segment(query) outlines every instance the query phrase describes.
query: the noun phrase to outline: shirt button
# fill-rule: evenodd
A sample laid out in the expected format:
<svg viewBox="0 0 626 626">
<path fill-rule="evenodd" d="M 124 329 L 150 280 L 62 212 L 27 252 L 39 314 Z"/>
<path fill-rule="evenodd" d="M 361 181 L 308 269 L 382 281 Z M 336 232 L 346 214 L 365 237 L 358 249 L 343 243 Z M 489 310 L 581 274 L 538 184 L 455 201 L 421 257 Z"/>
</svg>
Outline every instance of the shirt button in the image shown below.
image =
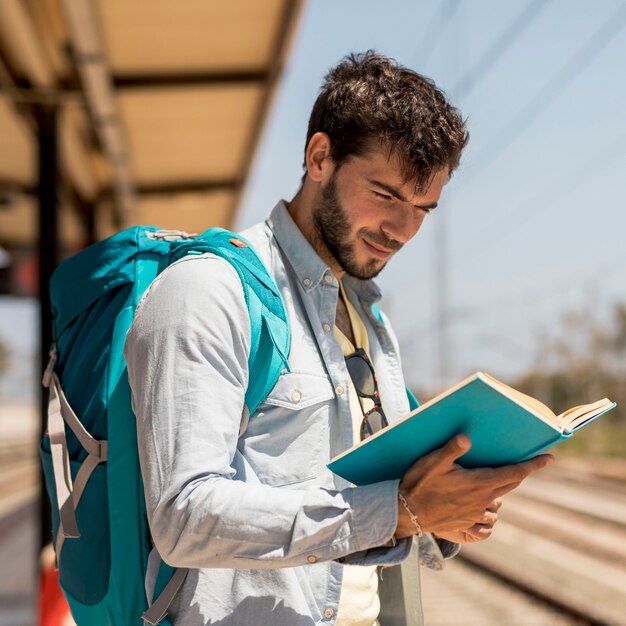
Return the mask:
<svg viewBox="0 0 626 626">
<path fill-rule="evenodd" d="M 341 385 L 337 385 L 335 388 L 335 392 L 337 395 L 341 395 L 344 393 L 344 389 Z"/>
<path fill-rule="evenodd" d="M 326 332 L 330 332 L 332 328 L 330 324 L 328 323 L 324 323 L 323 326 L 324 331 Z"/>
<path fill-rule="evenodd" d="M 302 398 L 302 396 L 301 392 L 297 391 L 295 391 L 291 394 L 291 398 L 292 402 L 297 403 L 299 403 Z"/>
<path fill-rule="evenodd" d="M 307 558 L 308 563 L 312 564 L 316 563 L 318 559 L 317 558 L 315 555 L 308 555 Z"/>
<path fill-rule="evenodd" d="M 333 283 L 333 279 L 332 275 L 328 274 L 325 274 L 324 277 L 324 282 L 327 284 L 331 284 Z"/>
<path fill-rule="evenodd" d="M 303 284 L 308 287 L 309 285 L 310 287 L 312 280 L 308 278 L 306 278 L 303 280 Z"/>
<path fill-rule="evenodd" d="M 329 620 L 334 616 L 335 612 L 332 608 L 328 607 L 326 609 L 325 607 L 323 614 L 325 619 Z"/>
</svg>

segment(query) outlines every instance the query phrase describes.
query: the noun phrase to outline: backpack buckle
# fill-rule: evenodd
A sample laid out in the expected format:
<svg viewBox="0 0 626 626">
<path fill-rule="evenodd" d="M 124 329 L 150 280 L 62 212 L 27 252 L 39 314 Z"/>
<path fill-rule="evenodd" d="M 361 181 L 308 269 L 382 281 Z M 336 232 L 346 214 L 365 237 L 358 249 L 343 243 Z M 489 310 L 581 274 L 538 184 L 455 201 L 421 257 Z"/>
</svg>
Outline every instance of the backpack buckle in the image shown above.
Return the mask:
<svg viewBox="0 0 626 626">
<path fill-rule="evenodd" d="M 108 440 L 102 440 L 98 441 L 99 446 L 99 450 L 98 457 L 101 462 L 103 462 L 107 461 L 108 457 Z"/>
<path fill-rule="evenodd" d="M 185 240 L 191 240 L 197 237 L 198 233 L 188 233 L 182 230 L 164 229 L 156 231 L 146 231 L 146 236 L 151 239 L 156 240 L 172 241 Z"/>
</svg>

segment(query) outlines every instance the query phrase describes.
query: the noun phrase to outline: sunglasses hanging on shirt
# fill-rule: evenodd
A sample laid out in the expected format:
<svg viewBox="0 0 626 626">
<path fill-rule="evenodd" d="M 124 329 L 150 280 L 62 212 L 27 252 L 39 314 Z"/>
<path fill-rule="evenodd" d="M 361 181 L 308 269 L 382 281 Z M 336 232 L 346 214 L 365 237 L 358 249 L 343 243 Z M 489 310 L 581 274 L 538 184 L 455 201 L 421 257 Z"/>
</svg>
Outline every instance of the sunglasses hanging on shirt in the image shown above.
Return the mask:
<svg viewBox="0 0 626 626">
<path fill-rule="evenodd" d="M 380 400 L 377 381 L 375 372 L 366 352 L 362 348 L 358 348 L 355 352 L 345 357 L 346 365 L 357 394 L 360 398 L 366 398 L 372 400 L 374 404 L 373 408 L 363 413 L 363 419 L 361 423 L 360 434 L 361 441 L 367 438 L 388 425 Z"/>
</svg>

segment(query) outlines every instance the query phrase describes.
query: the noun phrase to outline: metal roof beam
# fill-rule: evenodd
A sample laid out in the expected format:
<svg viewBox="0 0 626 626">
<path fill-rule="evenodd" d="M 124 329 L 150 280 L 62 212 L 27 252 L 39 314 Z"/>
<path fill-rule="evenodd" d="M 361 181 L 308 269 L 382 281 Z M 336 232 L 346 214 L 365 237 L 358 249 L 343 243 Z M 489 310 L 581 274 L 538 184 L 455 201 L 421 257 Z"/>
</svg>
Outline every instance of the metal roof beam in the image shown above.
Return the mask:
<svg viewBox="0 0 626 626">
<path fill-rule="evenodd" d="M 183 73 L 116 75 L 112 77 L 114 86 L 119 89 L 150 88 L 166 88 L 173 87 L 227 85 L 247 83 L 263 83 L 269 81 L 270 73 L 266 71 L 254 71 L 242 70 L 238 71 L 199 73 L 195 72 L 189 73 Z"/>
<path fill-rule="evenodd" d="M 172 195 L 188 193 L 200 193 L 221 192 L 225 191 L 232 192 L 237 192 L 241 185 L 241 181 L 237 180 L 223 180 L 219 181 L 197 180 L 187 180 L 185 181 L 180 181 L 160 183 L 146 183 L 137 185 L 135 191 L 138 196 L 161 195 Z"/>
<path fill-rule="evenodd" d="M 0 178 L 0 199 L 4 198 L 13 194 L 33 195 L 37 193 L 37 186 L 26 185 L 22 182 L 8 179 Z"/>
<path fill-rule="evenodd" d="M 117 217 L 121 225 L 133 224 L 134 206 L 134 194 L 131 167 L 129 161 L 125 135 L 117 113 L 117 107 L 109 70 L 106 62 L 97 19 L 92 3 L 87 0 L 62 0 L 62 5 L 68 22 L 75 61 L 84 91 L 89 114 L 95 125 L 95 129 L 105 154 L 111 165 Z"/>
<path fill-rule="evenodd" d="M 7 0 L 0 3 L 0 39 L 3 43 L 8 56 L 7 63 L 12 64 L 19 73 L 23 73 L 28 79 L 32 85 L 49 88 L 54 87 L 56 82 L 52 67 L 43 51 L 32 23 L 25 7 L 25 3 L 15 0 Z"/>
<path fill-rule="evenodd" d="M 245 151 L 246 159 L 242 171 L 242 180 L 246 181 L 250 172 L 262 134 L 264 126 L 269 116 L 269 112 L 275 95 L 279 77 L 282 73 L 291 43 L 296 31 L 296 25 L 301 14 L 305 0 L 286 0 L 281 23 L 275 38 L 271 65 L 269 69 L 265 93 L 258 109 L 256 122 Z M 229 219 L 230 224 L 234 222 L 235 214 L 245 187 L 241 185 Z"/>
</svg>

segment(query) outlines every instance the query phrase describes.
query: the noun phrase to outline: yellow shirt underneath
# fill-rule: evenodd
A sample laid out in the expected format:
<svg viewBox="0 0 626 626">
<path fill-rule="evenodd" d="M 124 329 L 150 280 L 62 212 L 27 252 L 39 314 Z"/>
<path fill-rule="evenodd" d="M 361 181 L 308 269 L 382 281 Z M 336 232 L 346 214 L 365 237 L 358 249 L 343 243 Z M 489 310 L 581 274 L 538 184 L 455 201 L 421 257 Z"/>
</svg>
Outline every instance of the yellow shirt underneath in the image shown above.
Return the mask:
<svg viewBox="0 0 626 626">
<path fill-rule="evenodd" d="M 343 579 L 336 626 L 378 626 L 377 618 L 380 611 L 380 602 L 378 594 L 378 579 L 376 566 L 356 566 L 344 565 Z M 356 343 L 369 354 L 369 344 L 366 329 L 357 311 L 347 298 L 340 282 L 340 287 L 349 316 Z M 371 401 L 367 399 L 359 399 L 353 385 L 350 385 L 349 396 L 353 427 L 353 443 L 359 443 L 361 422 L 363 418 L 362 401 L 366 410 L 370 408 L 365 404 Z M 335 337 L 342 349 L 344 357 L 354 352 L 356 348 L 335 324 Z"/>
</svg>

